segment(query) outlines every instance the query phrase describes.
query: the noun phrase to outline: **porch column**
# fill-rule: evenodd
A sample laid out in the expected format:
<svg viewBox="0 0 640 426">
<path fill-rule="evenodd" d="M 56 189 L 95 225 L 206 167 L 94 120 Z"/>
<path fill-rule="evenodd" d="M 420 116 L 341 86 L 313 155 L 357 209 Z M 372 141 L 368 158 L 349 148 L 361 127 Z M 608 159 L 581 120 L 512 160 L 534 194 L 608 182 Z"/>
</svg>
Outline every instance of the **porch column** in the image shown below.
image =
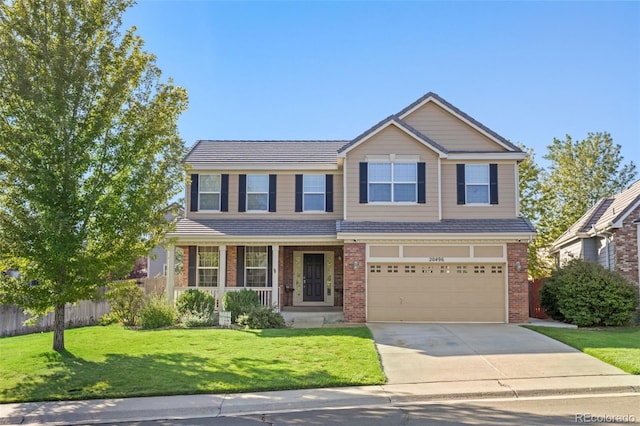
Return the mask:
<svg viewBox="0 0 640 426">
<path fill-rule="evenodd" d="M 168 303 L 173 304 L 174 300 L 175 269 L 175 245 L 172 244 L 168 246 L 166 251 L 167 255 L 166 263 L 167 267 L 166 278 L 166 293 Z"/>
<path fill-rule="evenodd" d="M 271 272 L 272 274 L 272 305 L 275 305 L 277 310 L 279 311 L 279 284 L 278 280 L 279 276 L 279 245 L 272 245 L 272 263 L 273 267 Z"/>
<path fill-rule="evenodd" d="M 218 304 L 222 309 L 222 298 L 225 291 L 226 279 L 226 263 L 227 245 L 218 245 L 219 253 L 218 279 Z"/>
</svg>

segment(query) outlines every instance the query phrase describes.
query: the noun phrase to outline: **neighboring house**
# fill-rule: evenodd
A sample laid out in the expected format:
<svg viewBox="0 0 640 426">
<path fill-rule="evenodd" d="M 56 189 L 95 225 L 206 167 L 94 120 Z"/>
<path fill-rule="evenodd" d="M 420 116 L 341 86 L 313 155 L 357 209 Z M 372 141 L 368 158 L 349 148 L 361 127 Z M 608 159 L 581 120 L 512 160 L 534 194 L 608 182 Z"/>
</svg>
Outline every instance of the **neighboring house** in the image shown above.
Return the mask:
<svg viewBox="0 0 640 426">
<path fill-rule="evenodd" d="M 640 255 L 639 233 L 640 223 L 640 179 L 626 189 L 610 198 L 602 198 L 554 242 L 550 252 L 555 258 L 558 266 L 574 258 L 597 262 L 607 269 L 617 271 L 637 285 L 640 281 L 638 262 Z"/>
<path fill-rule="evenodd" d="M 146 278 L 152 278 L 160 277 L 166 275 L 167 266 L 167 251 L 161 244 L 160 246 L 155 247 L 147 257 L 146 262 Z M 165 219 L 170 222 L 175 220 L 180 217 L 184 216 L 184 208 L 177 203 L 173 203 L 166 208 Z"/>
<path fill-rule="evenodd" d="M 200 287 L 220 297 L 221 292 L 249 288 L 259 293 L 264 304 L 275 304 L 281 309 L 342 309 L 345 321 L 526 322 L 528 318 L 527 245 L 536 232 L 528 221 L 519 215 L 518 165 L 527 155 L 517 147 L 432 92 L 349 141 L 238 141 L 200 140 L 191 148 L 184 161 L 192 170 L 186 192 L 186 216 L 168 236 L 175 245 L 169 246 L 169 263 L 176 246 L 182 248 L 185 273 L 180 283 L 170 273 L 166 280 L 170 299 L 189 287 Z"/>
</svg>

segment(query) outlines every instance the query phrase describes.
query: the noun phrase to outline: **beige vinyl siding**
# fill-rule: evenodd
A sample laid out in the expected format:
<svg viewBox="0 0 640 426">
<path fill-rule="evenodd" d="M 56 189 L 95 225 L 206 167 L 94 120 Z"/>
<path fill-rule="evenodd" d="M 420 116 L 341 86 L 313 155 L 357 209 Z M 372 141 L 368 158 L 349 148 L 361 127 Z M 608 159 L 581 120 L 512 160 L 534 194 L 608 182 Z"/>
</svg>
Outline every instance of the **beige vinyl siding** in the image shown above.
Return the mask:
<svg viewBox="0 0 640 426">
<path fill-rule="evenodd" d="M 443 219 L 477 219 L 516 218 L 516 207 L 515 184 L 516 180 L 514 162 L 480 161 L 466 161 L 442 161 L 442 213 Z M 456 173 L 456 163 L 473 164 L 479 164 L 498 163 L 498 205 L 457 205 L 457 198 Z"/>
<path fill-rule="evenodd" d="M 193 170 L 189 173 L 208 174 L 229 174 L 229 183 L 228 212 L 210 213 L 190 212 L 190 192 L 188 187 L 186 193 L 186 216 L 193 219 L 200 218 L 262 218 L 285 219 L 341 219 L 343 211 L 343 174 L 333 174 L 333 212 L 295 212 L 295 174 L 332 174 L 313 171 L 284 171 L 280 170 L 266 171 L 218 171 L 214 172 Z M 277 174 L 276 212 L 238 212 L 238 202 L 239 174 Z"/>
<path fill-rule="evenodd" d="M 404 132 L 393 125 L 391 125 L 358 146 L 348 153 L 346 162 L 347 172 L 347 221 L 435 221 L 439 220 L 438 207 L 438 157 L 436 153 Z M 385 204 L 368 203 L 364 204 L 359 203 L 359 162 L 366 162 L 366 155 L 390 155 L 388 154 L 419 156 L 419 162 L 426 162 L 426 203 L 405 205 L 389 203 Z"/>
<path fill-rule="evenodd" d="M 434 103 L 429 102 L 407 116 L 402 120 L 443 146 L 447 149 L 453 151 L 479 151 L 504 150 L 504 148 L 481 133 L 457 118 Z"/>
</svg>

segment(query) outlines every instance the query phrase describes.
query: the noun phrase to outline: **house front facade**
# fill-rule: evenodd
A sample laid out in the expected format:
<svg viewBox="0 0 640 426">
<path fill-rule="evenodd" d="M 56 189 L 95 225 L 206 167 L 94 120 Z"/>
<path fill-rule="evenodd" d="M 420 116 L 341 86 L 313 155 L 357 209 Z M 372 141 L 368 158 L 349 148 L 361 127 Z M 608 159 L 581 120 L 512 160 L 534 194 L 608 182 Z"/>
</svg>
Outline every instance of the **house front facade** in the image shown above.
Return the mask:
<svg viewBox="0 0 640 426">
<path fill-rule="evenodd" d="M 174 271 L 175 250 L 182 250 L 184 266 L 181 280 L 170 273 L 167 278 L 168 297 L 173 298 L 188 288 L 201 288 L 219 297 L 225 292 L 248 288 L 258 292 L 264 305 L 274 305 L 281 309 L 330 309 L 343 311 L 345 322 L 386 321 L 443 322 L 526 322 L 528 318 L 527 245 L 536 232 L 528 221 L 519 215 L 518 182 L 518 163 L 527 156 L 523 151 L 432 92 L 427 94 L 401 111 L 385 119 L 352 140 L 332 141 L 198 141 L 185 157 L 191 173 L 186 192 L 186 214 L 168 236 L 168 271 Z"/>
<path fill-rule="evenodd" d="M 627 188 L 611 197 L 602 198 L 556 240 L 553 244 L 550 252 L 555 258 L 558 267 L 572 259 L 580 259 L 598 263 L 607 269 L 618 272 L 630 281 L 640 287 L 640 271 L 639 266 L 640 246 L 640 179 Z"/>
</svg>

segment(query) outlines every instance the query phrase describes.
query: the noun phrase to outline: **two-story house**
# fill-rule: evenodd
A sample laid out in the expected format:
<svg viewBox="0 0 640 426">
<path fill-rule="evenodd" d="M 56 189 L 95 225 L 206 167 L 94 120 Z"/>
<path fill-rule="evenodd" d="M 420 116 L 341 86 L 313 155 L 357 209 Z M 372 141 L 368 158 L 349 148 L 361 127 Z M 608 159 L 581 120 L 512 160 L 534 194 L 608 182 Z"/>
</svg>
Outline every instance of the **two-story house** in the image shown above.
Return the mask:
<svg viewBox="0 0 640 426">
<path fill-rule="evenodd" d="M 190 179 L 186 191 L 186 215 L 170 235 L 169 263 L 177 246 L 184 251 L 184 272 L 182 282 L 176 282 L 170 274 L 167 283 L 170 298 L 189 287 L 201 287 L 219 296 L 222 292 L 248 288 L 258 291 L 264 304 L 274 304 L 284 310 L 290 307 L 341 307 L 345 321 L 526 322 L 528 318 L 527 245 L 536 232 L 528 221 L 519 215 L 518 164 L 526 155 L 522 150 L 432 92 L 349 141 L 197 141 L 184 160 L 190 167 Z"/>
</svg>

